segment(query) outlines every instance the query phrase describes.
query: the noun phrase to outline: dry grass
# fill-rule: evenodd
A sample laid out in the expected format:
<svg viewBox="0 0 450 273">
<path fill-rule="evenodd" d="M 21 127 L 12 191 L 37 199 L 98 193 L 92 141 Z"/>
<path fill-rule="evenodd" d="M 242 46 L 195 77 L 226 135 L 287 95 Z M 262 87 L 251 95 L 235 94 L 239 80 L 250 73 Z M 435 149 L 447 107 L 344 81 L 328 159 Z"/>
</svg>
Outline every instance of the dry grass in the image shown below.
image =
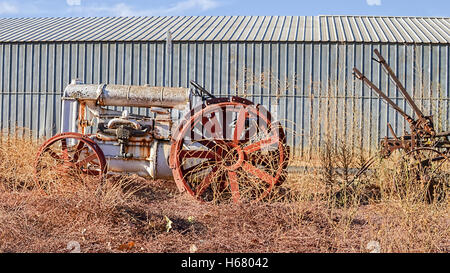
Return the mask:
<svg viewBox="0 0 450 273">
<path fill-rule="evenodd" d="M 334 145 L 341 149 L 325 152 L 313 159 L 293 159 L 291 165 L 316 167 L 290 173 L 280 192 L 280 197 L 267 202 L 236 204 L 229 203 L 213 204 L 200 204 L 187 195 L 179 194 L 173 181 L 150 181 L 137 177 L 109 177 L 101 184 L 86 180 L 75 183 L 68 183 L 63 179 L 57 183 L 57 189 L 49 194 L 44 194 L 34 187 L 33 164 L 38 144 L 28 139 L 12 138 L 2 138 L 0 149 L 0 252 L 69 252 L 68 245 L 71 241 L 79 242 L 81 252 L 188 252 L 195 248 L 197 252 L 370 252 L 366 245 L 371 241 L 379 241 L 382 252 L 450 252 L 450 224 L 448 194 L 442 199 L 429 204 L 422 200 L 399 194 L 394 180 L 398 179 L 381 163 L 371 172 L 354 183 L 349 183 L 349 173 L 344 169 L 359 165 L 359 154 L 348 154 L 342 145 Z"/>
</svg>

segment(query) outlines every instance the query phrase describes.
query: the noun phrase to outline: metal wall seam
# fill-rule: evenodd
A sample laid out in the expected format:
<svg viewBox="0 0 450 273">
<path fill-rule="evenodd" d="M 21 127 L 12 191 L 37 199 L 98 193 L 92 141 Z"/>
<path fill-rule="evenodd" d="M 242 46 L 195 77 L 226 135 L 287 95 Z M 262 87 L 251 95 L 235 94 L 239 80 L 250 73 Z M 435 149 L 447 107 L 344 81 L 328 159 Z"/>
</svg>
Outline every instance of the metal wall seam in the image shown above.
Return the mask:
<svg viewBox="0 0 450 273">
<path fill-rule="evenodd" d="M 164 41 L 166 34 L 169 29 L 173 34 L 173 28 L 182 26 L 188 19 L 184 16 L 180 18 L 171 18 L 165 29 L 160 28 L 158 32 L 151 36 L 151 38 L 147 38 L 147 41 L 151 39 L 151 40 L 158 41 Z M 159 18 L 154 19 L 154 21 L 152 17 L 152 20 L 146 21 L 146 24 L 143 26 L 138 26 L 133 33 L 129 35 L 128 41 L 141 42 L 147 42 L 144 40 L 139 38 L 140 33 L 145 29 L 151 30 L 156 21 L 157 23 Z M 150 31 L 146 34 L 150 34 L 151 32 Z"/>
<path fill-rule="evenodd" d="M 263 16 L 257 16 L 252 18 L 256 18 L 255 22 L 252 25 L 249 31 L 247 37 L 245 37 L 245 40 L 248 41 L 257 41 L 257 35 L 261 27 L 265 17 Z M 234 39 L 230 37 L 224 36 L 223 39 L 225 41 L 228 39 L 234 41 Z"/>
<path fill-rule="evenodd" d="M 349 23 L 351 19 L 350 28 L 352 30 L 352 34 L 358 37 L 355 37 L 355 41 L 357 42 L 361 42 L 365 40 L 364 39 L 361 32 L 360 27 L 359 27 L 356 19 L 357 19 L 356 17 L 352 17 L 349 21 Z"/>
<path fill-rule="evenodd" d="M 224 19 L 226 19 L 226 16 L 224 16 L 219 19 L 219 17 L 215 19 L 217 20 L 218 18 L 219 20 L 215 26 L 214 26 L 209 29 L 205 29 L 201 35 L 199 36 L 199 40 L 208 41 L 208 37 L 225 21 L 225 22 L 228 21 Z"/>
<path fill-rule="evenodd" d="M 137 29 L 144 26 L 148 25 L 148 20 L 144 17 L 123 17 L 123 20 L 119 22 L 113 22 L 104 27 L 100 27 L 99 31 L 95 28 L 90 28 L 87 34 L 89 34 L 92 40 L 97 41 L 120 41 L 125 42 L 129 40 L 130 38 L 129 34 L 133 29 Z M 83 41 L 86 39 L 82 36 L 78 36 L 77 40 Z M 151 24 L 153 21 L 151 19 Z"/>
<path fill-rule="evenodd" d="M 376 30 L 373 22 L 372 21 L 372 20 L 376 22 L 373 17 L 366 17 L 365 19 L 367 22 L 367 24 L 365 24 L 366 29 L 369 34 L 370 39 L 374 42 L 381 42 L 381 39 L 378 34 Z M 369 28 L 370 26 L 370 30 L 369 32 Z M 371 36 L 375 36 L 375 40 L 374 37 Z"/>
<path fill-rule="evenodd" d="M 389 40 L 385 32 L 379 22 L 378 18 L 374 18 L 372 19 L 375 24 L 376 24 L 376 29 L 379 30 L 375 32 L 378 33 L 382 35 L 384 39 L 380 38 L 380 42 L 387 42 Z"/>
<path fill-rule="evenodd" d="M 235 28 L 235 29 L 231 34 L 228 39 L 232 41 L 237 41 L 242 39 L 246 40 L 250 40 L 249 37 L 253 30 L 254 30 L 255 22 L 259 19 L 255 16 L 251 16 L 249 17 L 244 17 Z M 217 35 L 216 35 L 213 40 L 220 40 L 223 41 L 226 36 L 222 36 L 221 40 L 218 38 L 216 39 Z M 245 25 L 242 24 L 246 21 Z M 236 39 L 234 37 L 237 35 Z M 222 29 L 226 27 L 224 25 L 224 27 Z M 240 30 L 239 32 L 237 31 Z M 245 38 L 240 38 L 243 37 Z"/>
<path fill-rule="evenodd" d="M 23 38 L 18 36 L 17 39 L 27 40 L 34 36 L 34 39 L 41 40 L 39 39 L 43 39 L 52 40 L 48 38 L 49 33 L 55 34 L 54 35 L 63 29 L 67 26 L 73 23 L 76 19 L 69 19 L 62 23 L 54 24 L 51 26 L 41 26 L 45 28 L 45 30 L 39 35 L 34 35 L 31 33 L 30 33 L 24 37 Z M 27 29 L 25 28 L 24 28 L 25 30 Z"/>
<path fill-rule="evenodd" d="M 424 27 L 420 24 L 416 24 L 418 23 L 414 24 L 416 26 L 414 31 L 417 36 L 420 36 L 420 39 L 425 43 L 430 43 L 432 42 L 431 39 L 429 39 L 424 31 Z M 408 20 L 409 22 L 413 23 L 413 20 L 417 21 L 417 19 L 413 18 L 407 18 L 408 21 L 407 20 L 406 22 L 411 29 L 412 32 L 413 30 L 410 23 L 409 25 Z"/>
<path fill-rule="evenodd" d="M 258 34 L 259 34 L 259 37 L 257 40 L 270 41 L 270 39 L 265 39 L 265 37 L 272 21 L 273 17 L 271 16 L 264 16 L 264 18 L 260 28 L 259 27 L 258 32 L 257 34 L 256 32 L 256 37 L 258 37 Z M 262 32 L 260 35 L 259 33 Z"/>
<path fill-rule="evenodd" d="M 447 69 L 444 69 L 446 76 L 446 92 L 447 90 L 446 97 L 449 98 L 450 98 L 450 86 L 449 88 L 450 82 L 450 78 L 449 74 L 450 68 L 450 60 L 449 62 L 450 57 L 449 52 L 450 54 L 449 46 L 447 46 L 446 58 L 445 58 L 447 62 Z M 447 108 L 446 106 L 447 112 L 447 124 L 444 125 L 446 125 L 445 130 L 450 130 L 450 103 L 448 100 L 447 103 Z"/>
<path fill-rule="evenodd" d="M 349 17 L 344 17 L 345 21 L 346 19 L 346 24 L 344 26 L 344 31 L 349 34 L 345 36 L 347 37 L 347 38 L 349 42 L 357 42 L 357 41 L 354 35 L 353 30 L 351 26 L 351 25 Z"/>
<path fill-rule="evenodd" d="M 201 25 L 197 25 L 193 27 L 189 33 L 191 35 L 187 38 L 185 39 L 190 40 L 194 37 L 201 36 L 204 33 L 208 27 L 208 25 L 210 26 L 214 24 L 214 22 L 220 17 L 215 17 L 207 16 L 205 22 L 204 21 Z M 198 31 L 199 35 L 195 36 L 197 34 Z"/>
<path fill-rule="evenodd" d="M 429 34 L 434 40 L 435 41 L 440 42 L 438 38 L 437 39 L 434 33 L 433 34 L 433 30 L 432 28 L 425 19 L 421 18 L 422 25 L 424 25 L 424 26 L 427 30 Z"/>
<path fill-rule="evenodd" d="M 244 20 L 238 20 L 241 19 L 237 16 L 230 16 L 229 20 L 227 21 L 226 25 L 223 26 L 219 32 L 214 35 L 215 36 L 211 38 L 211 41 L 221 41 L 226 40 L 231 41 L 232 39 L 232 35 L 236 32 L 240 25 Z M 232 30 L 234 29 L 233 33 L 230 36 L 230 30 Z M 239 22 L 239 23 L 236 22 L 240 21 Z"/>
<path fill-rule="evenodd" d="M 166 26 L 165 28 L 160 27 L 154 34 L 147 39 L 148 40 L 160 41 L 164 41 L 166 37 L 167 31 L 170 31 L 172 34 L 176 32 L 179 28 L 183 27 L 184 24 L 189 21 L 189 19 L 186 15 L 182 17 L 176 18 L 172 18 Z M 136 37 L 133 38 L 129 40 L 137 41 L 141 41 L 141 40 Z M 151 24 L 150 26 L 146 26 L 146 28 L 151 29 L 153 29 L 152 28 Z M 152 33 L 149 30 L 148 34 Z M 143 29 L 144 27 L 140 28 Z M 153 20 L 152 23 L 154 22 Z M 137 35 L 136 33 L 135 36 Z"/>
<path fill-rule="evenodd" d="M 152 20 L 148 20 L 148 18 L 146 17 L 140 17 L 134 18 L 133 16 L 133 20 L 130 21 L 129 24 L 125 25 L 121 25 L 120 27 L 121 28 L 116 31 L 114 31 L 114 34 L 108 36 L 108 40 L 124 41 L 128 41 L 132 39 L 132 34 L 138 30 L 146 27 L 149 23 L 149 21 L 152 22 Z M 81 39 L 85 39 L 82 36 Z"/>
<path fill-rule="evenodd" d="M 432 33 L 433 32 L 435 32 L 440 39 L 436 39 L 440 42 L 443 43 L 445 43 L 446 40 L 436 28 L 437 25 L 435 24 L 433 20 L 429 20 L 430 22 L 431 23 L 425 22 L 430 25 Z M 431 27 L 431 25 L 432 24 L 436 27 Z"/>
<path fill-rule="evenodd" d="M 401 42 L 405 42 L 410 43 L 414 41 L 407 31 L 404 29 L 401 23 L 401 21 L 404 19 L 399 19 L 389 18 L 390 21 L 389 21 L 394 27 L 394 31 L 404 40 Z"/>
<path fill-rule="evenodd" d="M 173 38 L 174 42 L 176 40 L 178 40 L 182 41 L 186 35 L 196 27 L 197 27 L 199 23 L 205 19 L 207 17 L 192 17 L 191 16 L 192 20 L 184 29 L 185 30 L 181 30 L 180 33 L 174 33 Z"/>
<path fill-rule="evenodd" d="M 232 16 L 225 16 L 223 21 L 217 26 L 219 27 L 215 33 L 212 30 L 205 38 L 205 40 L 215 41 L 216 40 L 218 35 L 222 32 L 223 32 L 224 28 L 228 25 L 233 18 Z M 248 21 L 249 21 L 252 19 L 250 18 Z M 227 19 L 226 21 L 225 19 L 226 17 Z"/>
<path fill-rule="evenodd" d="M 159 17 L 160 20 L 153 22 L 152 20 L 152 26 L 147 28 L 149 28 L 149 30 L 143 36 L 142 41 L 147 41 L 151 40 L 158 41 L 158 40 L 154 40 L 155 35 L 157 35 L 160 33 L 159 39 L 162 41 L 164 41 L 165 36 L 164 36 L 167 31 L 167 30 L 164 26 L 172 19 L 169 17 Z"/>
<path fill-rule="evenodd" d="M 377 41 L 372 38 L 371 34 L 368 29 L 369 26 L 372 27 L 370 22 L 367 17 L 360 17 L 359 20 L 361 21 L 360 24 L 361 26 L 359 27 L 363 37 L 363 41 L 368 40 L 373 41 L 371 42 Z M 368 38 L 365 38 L 366 37 Z"/>
<path fill-rule="evenodd" d="M 20 41 L 16 35 L 12 36 L 12 35 L 17 33 L 18 34 L 25 33 L 30 31 L 30 29 L 33 29 L 33 26 L 29 24 L 30 22 L 29 18 L 20 18 L 16 19 L 14 18 L 8 22 L 4 22 L 1 26 L 5 26 L 6 28 L 5 30 L 0 32 L 1 34 L 0 38 L 2 42 L 3 41 L 9 42 L 13 39 L 16 41 Z M 51 22 L 52 20 L 53 19 L 48 20 Z M 45 22 L 44 25 L 46 25 Z"/>
<path fill-rule="evenodd" d="M 58 40 L 62 39 L 67 40 L 76 39 L 76 35 L 84 30 L 84 27 L 91 25 L 94 22 L 98 22 L 99 20 L 100 19 L 91 18 L 84 21 L 85 20 L 77 20 L 77 22 L 66 28 L 62 31 L 53 33 L 53 36 L 47 37 L 42 41 L 50 40 L 50 41 L 54 40 Z"/>
<path fill-rule="evenodd" d="M 130 40 L 137 41 L 144 41 L 149 40 L 148 36 L 156 30 L 159 30 L 159 27 L 164 20 L 167 20 L 171 18 L 167 18 L 159 16 L 155 16 L 154 20 L 153 20 L 147 25 L 146 26 L 146 30 L 144 27 L 141 31 L 141 32 L 135 34 L 135 36 Z M 183 16 L 180 20 L 180 21 L 186 18 L 184 17 Z"/>
</svg>

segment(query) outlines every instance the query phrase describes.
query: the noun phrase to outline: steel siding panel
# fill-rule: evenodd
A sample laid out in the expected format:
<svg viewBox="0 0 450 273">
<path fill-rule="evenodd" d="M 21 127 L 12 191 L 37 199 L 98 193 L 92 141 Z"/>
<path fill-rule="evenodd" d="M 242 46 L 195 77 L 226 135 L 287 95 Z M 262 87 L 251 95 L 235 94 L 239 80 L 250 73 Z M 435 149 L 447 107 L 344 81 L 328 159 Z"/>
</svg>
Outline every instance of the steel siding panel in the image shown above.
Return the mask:
<svg viewBox="0 0 450 273">
<path fill-rule="evenodd" d="M 449 106 L 448 45 L 398 45 L 325 43 L 321 45 L 314 43 L 226 43 L 173 42 L 173 57 L 167 65 L 164 43 L 143 42 L 139 43 L 128 43 L 0 44 L 1 129 L 12 128 L 17 124 L 35 130 L 41 135 L 51 136 L 59 129 L 60 94 L 71 78 L 80 77 L 86 82 L 98 83 L 102 82 L 162 85 L 167 72 L 170 77 L 170 86 L 188 86 L 189 79 L 194 79 L 215 93 L 225 95 L 234 94 L 238 90 L 252 100 L 273 109 L 277 107 L 280 119 L 288 120 L 295 124 L 287 124 L 289 140 L 301 152 L 318 143 L 317 137 L 324 138 L 331 128 L 346 128 L 348 134 L 355 132 L 354 142 L 367 148 L 376 144 L 379 138 L 387 133 L 386 122 L 391 122 L 398 133 L 402 133 L 405 124 L 402 118 L 362 84 L 353 82 L 351 70 L 354 64 L 401 105 L 408 113 L 412 113 L 410 108 L 376 63 L 370 60 L 373 48 L 379 48 L 415 99 L 423 104 L 426 113 L 430 112 L 449 119 Z M 272 74 L 267 85 L 257 81 Z M 278 103 L 275 94 L 279 86 L 281 93 Z M 443 130 L 449 130 L 447 122 L 439 126 Z M 359 133 L 365 140 L 357 139 Z"/>
</svg>

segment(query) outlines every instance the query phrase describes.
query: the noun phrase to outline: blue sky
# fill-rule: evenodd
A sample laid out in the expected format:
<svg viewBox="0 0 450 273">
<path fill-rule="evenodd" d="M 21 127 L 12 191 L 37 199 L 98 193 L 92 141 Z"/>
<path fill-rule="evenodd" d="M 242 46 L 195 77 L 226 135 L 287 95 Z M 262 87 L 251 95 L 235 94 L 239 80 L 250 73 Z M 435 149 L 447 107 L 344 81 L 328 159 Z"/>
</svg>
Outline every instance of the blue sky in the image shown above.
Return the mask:
<svg viewBox="0 0 450 273">
<path fill-rule="evenodd" d="M 444 0 L 349 0 L 342 1 L 334 0 L 312 0 L 306 1 L 282 0 L 165 0 L 66 0 L 0 0 L 0 17 L 41 17 L 96 16 L 131 16 L 154 15 L 326 15 L 374 15 L 397 16 L 427 16 L 450 17 L 450 0 Z"/>
</svg>

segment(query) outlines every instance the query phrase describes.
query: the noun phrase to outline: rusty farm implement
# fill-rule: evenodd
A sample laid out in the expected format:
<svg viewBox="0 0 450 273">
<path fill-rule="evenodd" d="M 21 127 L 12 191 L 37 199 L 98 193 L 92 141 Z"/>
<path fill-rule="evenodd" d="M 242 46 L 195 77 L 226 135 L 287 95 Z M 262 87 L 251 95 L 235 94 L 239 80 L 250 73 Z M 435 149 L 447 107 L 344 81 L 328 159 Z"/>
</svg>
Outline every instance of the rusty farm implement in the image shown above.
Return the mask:
<svg viewBox="0 0 450 273">
<path fill-rule="evenodd" d="M 402 154 L 400 158 L 403 164 L 407 164 L 410 171 L 410 175 L 414 176 L 416 182 L 423 183 L 426 187 L 426 199 L 430 200 L 434 198 L 434 190 L 438 183 L 448 183 L 449 178 L 450 152 L 450 140 L 449 142 L 450 131 L 444 132 L 436 132 L 434 125 L 432 116 L 425 116 L 421 110 L 414 101 L 388 64 L 376 48 L 374 52 L 378 59 L 372 59 L 382 66 L 410 106 L 415 115 L 415 118 L 409 115 L 395 103 L 373 83 L 356 68 L 353 68 L 354 74 L 357 78 L 361 80 L 402 116 L 409 125 L 409 132 L 402 136 L 397 136 L 389 122 L 388 127 L 392 136 L 383 138 L 380 143 L 382 159 L 389 157 L 396 151 L 400 151 Z M 376 157 L 371 157 L 356 175 L 355 178 L 359 176 L 363 173 L 376 161 Z"/>
<path fill-rule="evenodd" d="M 45 191 L 48 187 L 49 173 L 58 177 L 70 177 L 76 174 L 100 180 L 110 174 L 134 174 L 155 179 L 174 180 L 179 190 L 184 191 L 201 201 L 231 200 L 235 202 L 264 199 L 274 188 L 282 182 L 286 174 L 288 155 L 284 131 L 280 124 L 272 120 L 270 113 L 262 106 L 240 97 L 215 97 L 193 81 L 193 89 L 186 88 L 96 84 L 84 84 L 75 80 L 65 88 L 62 101 L 61 132 L 47 140 L 40 148 L 36 159 L 35 170 L 36 183 Z M 172 109 L 178 109 L 184 116 L 181 120 L 172 119 Z"/>
</svg>

